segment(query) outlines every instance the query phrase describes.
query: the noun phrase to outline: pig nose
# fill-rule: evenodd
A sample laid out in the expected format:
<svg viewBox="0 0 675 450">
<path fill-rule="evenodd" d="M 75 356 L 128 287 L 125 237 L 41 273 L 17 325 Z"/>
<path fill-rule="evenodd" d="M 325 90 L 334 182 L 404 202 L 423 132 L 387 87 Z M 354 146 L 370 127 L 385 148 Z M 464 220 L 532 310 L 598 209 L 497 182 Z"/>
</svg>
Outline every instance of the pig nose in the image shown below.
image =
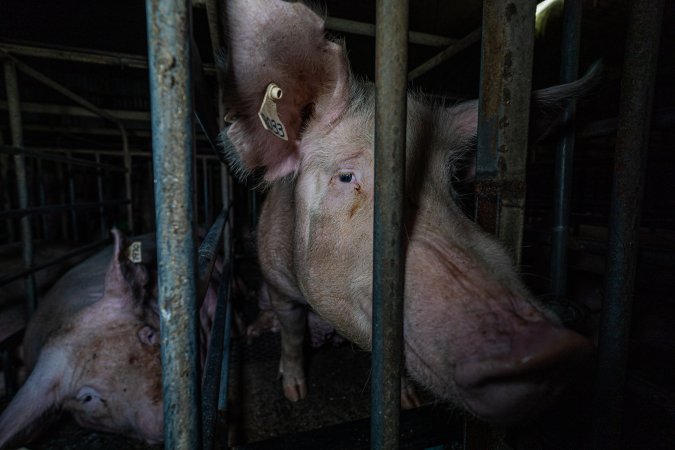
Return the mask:
<svg viewBox="0 0 675 450">
<path fill-rule="evenodd" d="M 482 419 L 497 425 L 509 425 L 523 420 L 541 411 L 570 380 L 572 376 L 589 358 L 593 349 L 589 340 L 574 332 L 542 322 L 529 324 L 511 339 L 511 351 L 507 354 L 482 358 L 475 356 L 456 365 L 455 379 L 460 395 L 469 409 Z"/>
</svg>

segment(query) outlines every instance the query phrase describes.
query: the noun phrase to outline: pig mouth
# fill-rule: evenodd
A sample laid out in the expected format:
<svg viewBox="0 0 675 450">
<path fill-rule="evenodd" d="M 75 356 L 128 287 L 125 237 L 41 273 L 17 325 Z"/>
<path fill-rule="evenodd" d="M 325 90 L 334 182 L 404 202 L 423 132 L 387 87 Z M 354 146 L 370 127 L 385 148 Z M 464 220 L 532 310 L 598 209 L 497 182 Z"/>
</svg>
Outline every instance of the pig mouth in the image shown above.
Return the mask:
<svg viewBox="0 0 675 450">
<path fill-rule="evenodd" d="M 535 327 L 542 334 L 526 348 L 520 347 L 516 343 L 512 353 L 497 358 L 475 359 L 461 361 L 456 365 L 454 378 L 460 398 L 468 410 L 480 418 L 496 425 L 509 426 L 523 421 L 544 410 L 574 377 L 574 375 L 590 357 L 593 347 L 587 339 L 571 331 L 562 328 L 539 325 Z"/>
</svg>

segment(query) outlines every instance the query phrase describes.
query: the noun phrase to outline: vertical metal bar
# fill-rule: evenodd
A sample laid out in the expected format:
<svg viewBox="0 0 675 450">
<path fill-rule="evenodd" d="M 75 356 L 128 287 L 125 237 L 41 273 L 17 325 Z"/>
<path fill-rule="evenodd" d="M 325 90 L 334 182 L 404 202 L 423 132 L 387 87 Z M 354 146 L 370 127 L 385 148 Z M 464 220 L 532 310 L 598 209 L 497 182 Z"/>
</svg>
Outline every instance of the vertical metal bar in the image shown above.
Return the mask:
<svg viewBox="0 0 675 450">
<path fill-rule="evenodd" d="M 635 0 L 631 4 L 620 96 L 619 126 L 617 134 L 610 220 L 610 226 L 605 293 L 600 329 L 594 404 L 594 448 L 621 448 L 622 411 L 628 345 L 628 333 L 630 324 L 638 246 L 638 235 L 650 125 L 653 95 L 664 2 L 660 0 Z"/>
<path fill-rule="evenodd" d="M 399 435 L 400 383 L 401 370 L 404 269 L 403 234 L 407 108 L 408 0 L 378 0 L 376 4 L 376 65 L 375 160 L 373 271 L 372 392 L 371 448 L 376 449 L 398 448 Z"/>
<path fill-rule="evenodd" d="M 513 260 L 518 264 L 520 260 L 524 220 L 525 182 L 535 19 L 536 0 L 496 0 L 484 2 L 481 65 L 481 83 L 479 103 L 476 179 L 476 220 L 485 230 L 497 234 L 510 250 Z"/>
<path fill-rule="evenodd" d="M 195 273 L 193 182 L 194 171 L 192 150 L 193 146 L 193 106 L 190 71 L 190 43 L 191 21 L 190 0 L 146 0 L 152 116 L 153 156 L 155 187 L 159 284 L 160 328 L 163 369 L 164 399 L 164 425 L 165 449 L 201 449 L 200 396 L 198 370 L 196 288 Z"/>
<path fill-rule="evenodd" d="M 564 300 L 566 294 L 567 274 L 567 246 L 569 229 L 575 133 L 571 126 L 562 137 L 557 146 L 554 178 L 554 213 L 551 243 L 551 291 L 558 301 Z M 581 23 L 583 0 L 566 0 L 564 4 L 563 33 L 561 69 L 560 78 L 562 83 L 568 83 L 577 79 Z M 563 113 L 563 122 L 568 123 L 574 118 L 576 107 L 576 99 L 568 101 Z"/>
<path fill-rule="evenodd" d="M 64 171 L 64 164 L 57 164 L 56 168 L 57 172 L 57 176 L 59 188 L 59 204 L 66 204 L 65 198 L 64 187 L 66 183 Z M 61 220 L 61 236 L 64 240 L 68 238 L 67 211 L 60 214 Z"/>
<path fill-rule="evenodd" d="M 105 238 L 108 234 L 108 228 L 106 216 L 105 209 L 102 205 L 99 209 L 99 220 L 100 226 L 101 238 Z M 104 195 L 103 192 L 103 186 L 102 173 L 103 169 L 101 167 L 97 167 L 96 171 L 97 179 L 97 199 L 99 203 L 103 202 Z M 97 164 L 100 164 L 101 162 L 100 154 L 95 153 L 95 160 Z"/>
<path fill-rule="evenodd" d="M 41 159 L 37 157 L 37 177 L 36 177 L 38 185 L 38 197 L 40 206 L 45 206 L 46 202 L 44 184 L 43 167 L 43 163 Z M 41 229 L 42 235 L 42 239 L 48 240 L 48 229 L 46 217 L 43 214 L 40 218 Z"/>
<path fill-rule="evenodd" d="M 69 203 L 73 206 L 76 202 L 76 197 L 75 182 L 73 170 L 73 165 L 69 163 L 67 166 L 68 182 L 68 187 Z M 72 231 L 72 236 L 75 241 L 79 241 L 80 238 L 77 217 L 77 212 L 75 208 L 72 208 L 70 211 Z M 72 152 L 66 152 L 66 157 L 71 158 L 72 156 Z"/>
<path fill-rule="evenodd" d="M 209 185 L 208 162 L 206 158 L 202 158 L 202 182 L 203 198 L 204 218 L 204 222 L 206 226 L 210 226 L 212 220 L 210 211 L 209 202 L 210 202 L 209 195 Z"/>
<path fill-rule="evenodd" d="M 9 162 L 9 157 L 5 155 L 0 155 L 0 182 L 4 183 L 2 187 L 2 204 L 4 209 L 8 210 L 12 209 L 12 205 L 10 191 Z M 14 242 L 16 239 L 13 219 L 6 219 L 6 226 L 8 242 Z M 4 144 L 4 138 L 2 133 L 0 131 L 0 144 Z"/>
<path fill-rule="evenodd" d="M 12 398 L 15 394 L 17 392 L 18 386 L 16 374 L 16 368 L 12 356 L 10 349 L 4 349 L 0 351 L 0 361 L 2 362 L 4 382 L 5 382 L 5 390 L 7 398 Z"/>
<path fill-rule="evenodd" d="M 12 62 L 6 61 L 4 67 L 6 88 L 12 143 L 16 147 L 23 148 L 23 134 L 16 68 Z M 14 156 L 15 175 L 16 179 L 19 204 L 19 208 L 24 209 L 28 208 L 28 189 L 24 155 L 20 153 Z M 31 221 L 30 216 L 26 215 L 20 219 L 22 247 L 22 254 L 24 265 L 28 268 L 33 265 L 33 249 Z M 28 314 L 32 315 L 37 306 L 37 294 L 34 273 L 26 276 L 25 283 L 26 297 Z"/>
</svg>

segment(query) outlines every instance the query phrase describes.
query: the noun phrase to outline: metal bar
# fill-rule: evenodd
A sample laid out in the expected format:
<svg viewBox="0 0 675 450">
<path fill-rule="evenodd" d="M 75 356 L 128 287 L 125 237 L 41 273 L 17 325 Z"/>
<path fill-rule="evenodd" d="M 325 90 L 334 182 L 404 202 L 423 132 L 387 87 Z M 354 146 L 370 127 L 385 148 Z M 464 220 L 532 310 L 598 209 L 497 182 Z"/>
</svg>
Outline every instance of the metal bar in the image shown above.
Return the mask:
<svg viewBox="0 0 675 450">
<path fill-rule="evenodd" d="M 334 17 L 327 17 L 325 22 L 327 29 L 341 32 L 374 37 L 376 28 L 375 24 L 372 24 Z M 412 44 L 416 44 L 435 47 L 446 47 L 454 44 L 459 40 L 443 36 L 430 34 L 421 32 L 408 31 L 408 42 Z"/>
<path fill-rule="evenodd" d="M 59 181 L 59 185 L 60 189 L 58 189 L 59 200 L 63 206 L 65 203 L 65 198 L 64 187 L 65 185 L 64 164 L 57 164 L 57 177 Z M 67 239 L 68 235 L 67 218 L 67 209 L 63 209 L 63 213 L 61 215 L 61 235 L 63 239 Z"/>
<path fill-rule="evenodd" d="M 74 174 L 72 164 L 68 162 L 67 167 L 68 183 L 68 187 L 69 205 L 76 205 L 76 196 Z M 74 208 L 69 209 L 70 214 L 72 235 L 75 242 L 80 240 L 76 209 Z M 72 159 L 70 152 L 66 152 L 66 155 L 69 160 Z"/>
<path fill-rule="evenodd" d="M 64 254 L 38 265 L 34 265 L 24 270 L 0 278 L 0 286 L 5 285 L 32 273 L 39 271 L 55 264 L 57 264 L 79 254 L 88 252 L 96 249 L 104 244 L 109 244 L 111 241 L 109 237 L 83 246 L 79 248 Z"/>
<path fill-rule="evenodd" d="M 76 158 L 71 158 L 55 155 L 50 155 L 40 152 L 45 151 L 61 151 L 66 153 L 71 152 L 77 153 L 79 150 L 61 149 L 47 149 L 27 147 L 22 149 L 14 146 L 0 145 L 0 154 L 15 155 L 21 153 L 25 155 L 39 159 L 60 162 L 66 162 L 75 165 L 86 167 L 103 168 L 113 171 L 125 172 L 125 168 L 108 164 L 103 164 Z M 98 151 L 92 151 L 93 154 L 99 155 Z M 119 156 L 124 156 L 118 152 L 113 152 Z M 149 152 L 144 155 L 151 156 Z"/>
<path fill-rule="evenodd" d="M 2 192 L 2 200 L 3 208 L 6 210 L 12 209 L 12 205 L 10 193 L 9 158 L 5 155 L 0 155 L 0 182 L 4 183 L 0 192 Z M 15 234 L 15 228 L 12 219 L 6 219 L 6 225 L 7 237 L 9 242 L 15 242 L 16 239 Z M 0 131 L 0 144 L 4 143 L 4 139 L 2 134 Z"/>
<path fill-rule="evenodd" d="M 77 62 L 116 66 L 121 68 L 126 67 L 138 69 L 148 69 L 147 59 L 141 55 L 130 54 L 78 48 L 62 46 L 56 47 L 48 47 L 31 44 L 5 41 L 0 43 L 0 50 L 14 54 L 42 58 Z M 204 69 L 205 73 L 214 74 L 216 71 L 214 64 L 205 64 Z"/>
<path fill-rule="evenodd" d="M 57 212 L 84 209 L 93 209 L 102 206 L 108 207 L 128 204 L 131 200 L 125 199 L 119 200 L 108 200 L 100 203 L 98 202 L 90 202 L 74 204 L 66 204 L 50 205 L 42 207 L 34 207 L 22 209 L 17 209 L 6 211 L 0 211 L 0 218 L 19 218 L 37 214 L 53 213 Z"/>
<path fill-rule="evenodd" d="M 214 222 L 209 231 L 200 245 L 198 255 L 199 259 L 198 268 L 198 280 L 197 297 L 201 303 L 206 293 L 213 268 L 216 260 L 218 244 L 222 236 L 225 223 L 229 211 L 223 209 Z"/>
<path fill-rule="evenodd" d="M 0 349 L 0 360 L 2 363 L 5 386 L 5 394 L 7 398 L 12 398 L 18 390 L 18 384 L 16 374 L 16 368 L 12 356 L 12 352 L 8 349 Z"/>
<path fill-rule="evenodd" d="M 36 149 L 42 152 L 60 152 L 64 153 L 68 152 L 76 154 L 90 154 L 94 155 L 98 154 L 102 156 L 113 156 L 120 157 L 124 156 L 119 151 L 111 150 L 83 149 L 71 149 L 51 148 L 41 147 Z M 135 157 L 152 157 L 152 153 L 150 152 L 138 150 L 134 150 L 130 152 L 130 156 Z M 210 153 L 206 154 L 200 154 L 196 155 L 197 160 L 203 159 L 212 160 L 219 160 L 218 157 Z M 124 168 L 108 164 L 102 164 L 101 167 L 107 170 L 118 171 L 124 171 Z M 73 159 L 77 161 L 82 161 L 75 158 Z M 63 161 L 68 161 L 65 157 Z"/>
<path fill-rule="evenodd" d="M 15 64 L 10 61 L 5 61 L 4 68 L 7 98 L 9 107 L 9 114 L 12 143 L 15 147 L 23 147 L 23 135 L 17 77 Z M 19 208 L 24 209 L 28 208 L 28 190 L 24 154 L 16 154 L 14 158 L 15 173 L 19 204 Z M 20 220 L 23 262 L 26 267 L 33 266 L 33 253 L 32 230 L 31 222 L 29 216 L 22 216 Z M 34 275 L 27 275 L 25 282 L 27 312 L 31 316 L 37 306 L 37 293 Z"/>
<path fill-rule="evenodd" d="M 630 327 L 638 245 L 638 236 L 653 96 L 664 2 L 660 0 L 636 0 L 631 2 L 620 97 L 619 122 L 615 157 L 605 291 L 599 336 L 598 365 L 596 376 L 593 423 L 595 448 L 619 448 L 621 444 L 622 414 L 628 347 L 628 332 Z"/>
<path fill-rule="evenodd" d="M 519 265 L 520 259 L 524 219 L 525 185 L 534 33 L 536 0 L 496 0 L 484 3 L 481 63 L 481 83 L 479 103 L 476 172 L 476 221 L 487 231 L 497 234 L 509 249 L 513 260 Z"/>
<path fill-rule="evenodd" d="M 203 159 L 202 162 L 202 183 L 203 197 L 204 219 L 204 224 L 211 224 L 211 217 L 209 205 L 210 200 L 209 197 L 209 173 L 208 169 L 207 160 Z"/>
<path fill-rule="evenodd" d="M 37 162 L 37 178 L 38 190 L 39 206 L 43 208 L 46 204 L 43 171 L 42 160 L 38 159 Z M 42 232 L 42 239 L 47 239 L 48 230 L 47 229 L 47 224 L 45 218 L 40 216 L 40 221 Z"/>
<path fill-rule="evenodd" d="M 230 302 L 230 274 L 229 262 L 223 266 L 223 271 L 217 296 L 217 303 L 210 338 L 210 343 L 207 353 L 202 386 L 202 421 L 203 449 L 210 450 L 214 448 L 214 439 L 218 409 L 219 394 L 221 382 L 221 370 L 226 342 L 224 337 L 228 313 L 231 309 Z"/>
<path fill-rule="evenodd" d="M 461 39 L 451 45 L 447 48 L 409 72 L 408 77 L 409 81 L 414 79 L 426 73 L 472 45 L 480 41 L 481 37 L 481 28 L 477 28 Z"/>
<path fill-rule="evenodd" d="M 164 416 L 164 444 L 167 449 L 201 448 L 200 403 L 197 351 L 196 266 L 194 242 L 193 167 L 193 104 L 190 73 L 190 0 L 146 0 L 153 141 L 153 162 L 154 166 L 159 277 L 160 328 L 163 370 Z"/>
<path fill-rule="evenodd" d="M 126 170 L 125 179 L 125 191 L 127 198 L 132 199 L 131 178 L 131 158 L 129 154 L 128 137 L 126 129 L 123 123 L 113 116 L 67 88 L 38 71 L 23 63 L 7 53 L 3 51 L 5 57 L 12 60 L 18 69 L 35 80 L 47 86 L 91 111 L 115 124 L 118 128 L 121 136 L 124 156 L 124 166 Z M 127 216 L 129 231 L 133 234 L 134 226 L 132 204 L 127 205 Z"/>
<path fill-rule="evenodd" d="M 407 107 L 407 94 L 408 0 L 378 0 L 376 4 L 376 73 L 375 78 L 377 90 L 375 118 L 375 163 L 373 267 L 372 388 L 371 449 L 387 449 L 398 448 L 399 437 L 400 381 L 401 370 L 404 269 L 403 233 Z"/>
<path fill-rule="evenodd" d="M 97 186 L 97 199 L 99 203 L 103 202 L 104 195 L 103 190 L 103 183 L 102 170 L 100 160 L 100 155 L 95 153 L 95 158 L 97 166 L 96 170 Z M 99 209 L 99 221 L 101 236 L 102 238 L 106 236 L 109 228 L 107 222 L 106 218 L 105 209 L 101 206 Z"/>
<path fill-rule="evenodd" d="M 47 104 L 30 102 L 26 102 L 21 105 L 21 113 L 32 113 L 56 115 L 60 116 L 65 115 L 83 117 L 99 117 L 98 115 L 83 107 L 67 105 L 53 104 Z M 151 118 L 149 111 L 120 110 L 111 109 L 101 109 L 118 120 L 125 120 L 149 122 Z M 0 110 L 7 110 L 7 103 L 0 100 Z"/>
<path fill-rule="evenodd" d="M 573 127 L 568 127 L 557 146 L 554 177 L 554 214 L 551 241 L 551 291 L 559 302 L 565 301 L 567 278 L 567 247 L 570 217 L 573 163 L 575 132 Z M 566 0 L 564 4 L 562 54 L 560 79 L 562 84 L 574 81 L 578 78 L 578 64 L 581 28 L 581 21 L 583 0 Z M 575 115 L 576 107 L 576 99 L 568 100 L 563 112 L 562 117 L 564 123 L 570 123 Z"/>
</svg>

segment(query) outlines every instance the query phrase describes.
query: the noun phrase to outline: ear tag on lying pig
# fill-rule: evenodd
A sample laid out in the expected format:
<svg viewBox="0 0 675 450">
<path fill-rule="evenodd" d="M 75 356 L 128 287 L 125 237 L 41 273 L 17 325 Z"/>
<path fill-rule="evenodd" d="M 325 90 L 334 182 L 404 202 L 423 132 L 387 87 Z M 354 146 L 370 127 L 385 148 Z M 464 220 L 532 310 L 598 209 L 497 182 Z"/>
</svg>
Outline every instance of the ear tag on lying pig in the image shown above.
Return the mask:
<svg viewBox="0 0 675 450">
<path fill-rule="evenodd" d="M 282 89 L 272 82 L 267 87 L 265 95 L 258 114 L 265 129 L 269 131 L 282 140 L 288 140 L 287 133 L 285 127 L 278 116 L 277 109 L 275 101 L 281 99 L 283 94 Z"/>
<path fill-rule="evenodd" d="M 131 243 L 131 245 L 127 248 L 126 253 L 127 257 L 131 263 L 142 263 L 141 243 L 140 241 L 136 241 Z"/>
</svg>

